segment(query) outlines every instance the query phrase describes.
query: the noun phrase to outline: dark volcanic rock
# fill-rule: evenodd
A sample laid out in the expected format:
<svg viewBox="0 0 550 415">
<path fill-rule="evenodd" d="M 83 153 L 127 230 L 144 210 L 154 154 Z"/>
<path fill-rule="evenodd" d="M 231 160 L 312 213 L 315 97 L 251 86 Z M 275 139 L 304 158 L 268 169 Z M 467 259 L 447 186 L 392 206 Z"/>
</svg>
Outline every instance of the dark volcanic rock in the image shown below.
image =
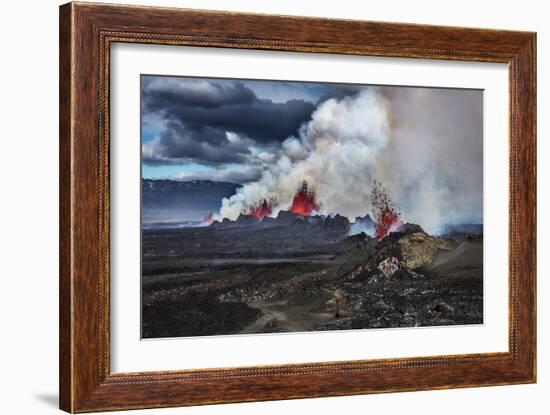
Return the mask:
<svg viewBox="0 0 550 415">
<path fill-rule="evenodd" d="M 318 215 L 306 217 L 289 211 L 280 211 L 276 217 L 265 217 L 262 221 L 254 216 L 241 214 L 234 222 L 226 218 L 221 222 L 215 221 L 211 226 L 225 228 L 234 228 L 247 227 L 261 225 L 262 228 L 283 227 L 287 227 L 290 234 L 310 235 L 319 234 L 323 234 L 331 238 L 343 239 L 348 233 L 350 224 L 347 218 L 338 214 L 334 216 L 326 216 Z"/>
<path fill-rule="evenodd" d="M 276 223 L 280 225 L 288 225 L 295 221 L 296 219 L 300 218 L 300 215 L 293 213 L 293 212 L 281 210 L 278 214 L 276 218 Z"/>
<path fill-rule="evenodd" d="M 362 243 L 366 243 L 368 241 L 372 240 L 373 238 L 363 232 L 350 236 L 343 241 L 344 242 Z"/>
<path fill-rule="evenodd" d="M 405 235 L 419 232 L 424 233 L 426 233 L 420 225 L 409 223 L 405 223 L 401 225 L 395 230 L 396 231 L 391 232 L 390 237 L 394 234 Z"/>
<path fill-rule="evenodd" d="M 398 232 L 393 232 L 387 237 L 381 240 L 377 247 L 377 252 L 375 259 L 380 261 L 391 256 L 398 258 L 404 265 L 407 269 L 411 270 L 431 264 L 438 253 L 455 249 L 459 245 L 456 240 L 431 236 L 425 233 L 420 226 L 413 224 L 404 224 Z"/>
<path fill-rule="evenodd" d="M 374 236 L 375 234 L 375 223 L 371 217 L 367 214 L 368 215 L 356 217 L 354 222 L 350 226 L 349 234 L 354 234 L 365 233 Z"/>
<path fill-rule="evenodd" d="M 417 226 L 409 224 L 403 229 L 382 240 L 360 233 L 350 236 L 344 232 L 350 225 L 346 218 L 317 216 L 305 217 L 283 211 L 275 218 L 266 218 L 261 222 L 243 216 L 237 221 L 224 220 L 211 226 L 168 230 L 143 231 L 142 286 L 142 336 L 147 337 L 166 337 L 248 333 L 428 326 L 483 323 L 483 240 L 466 240 L 461 243 L 453 239 L 430 236 Z"/>
<path fill-rule="evenodd" d="M 444 228 L 440 236 L 445 236 L 450 237 L 461 240 L 468 239 L 477 239 L 482 238 L 483 234 L 483 224 L 459 224 L 455 225 L 449 225 Z"/>
<path fill-rule="evenodd" d="M 366 215 L 360 218 L 360 216 L 355 218 L 355 223 L 360 224 L 364 226 L 370 226 L 374 227 L 375 223 L 374 221 L 369 214 Z"/>
<path fill-rule="evenodd" d="M 434 237 L 427 234 L 418 225 L 406 224 L 400 231 L 392 233 L 387 237 L 379 241 L 362 233 L 347 238 L 340 242 L 341 246 L 346 246 L 348 262 L 357 264 L 353 269 L 349 271 L 345 278 L 354 280 L 358 279 L 370 282 L 377 281 L 380 276 L 403 280 L 421 278 L 425 268 L 431 265 L 438 256 L 448 252 L 454 252 L 460 243 L 454 239 Z M 467 256 L 472 265 L 478 265 L 473 254 L 468 251 Z M 439 262 L 445 262 L 447 257 L 442 256 Z M 417 270 L 423 268 L 422 272 Z"/>
<path fill-rule="evenodd" d="M 234 221 L 229 220 L 231 219 L 225 218 L 221 221 L 223 222 L 215 221 L 209 226 L 223 228 L 246 227 L 254 226 L 259 225 L 260 221 L 257 217 L 249 215 L 244 215 L 242 214 Z"/>
<path fill-rule="evenodd" d="M 206 294 L 188 296 L 177 302 L 172 302 L 148 304 L 143 304 L 142 309 L 143 324 L 142 329 L 142 337 L 147 338 L 190 336 L 196 336 L 232 333 L 241 329 L 255 320 L 260 315 L 259 311 L 243 303 L 215 301 L 213 297 Z"/>
<path fill-rule="evenodd" d="M 278 226 L 279 223 L 278 222 L 277 218 L 274 218 L 267 216 L 263 218 L 263 219 L 260 223 L 261 226 L 264 227 Z"/>
<path fill-rule="evenodd" d="M 233 222 L 227 218 L 224 218 L 221 222 L 219 221 L 213 221 L 209 226 L 215 227 L 226 226 L 230 225 Z"/>
<path fill-rule="evenodd" d="M 236 222 L 235 220 L 236 225 L 245 226 L 251 226 L 256 225 L 260 223 L 260 219 L 254 216 L 250 215 L 245 215 L 241 214 L 237 219 Z"/>
<path fill-rule="evenodd" d="M 314 216 L 304 217 L 303 220 L 310 224 L 315 225 L 323 225 L 325 222 L 325 216 L 320 215 L 316 215 Z"/>
<path fill-rule="evenodd" d="M 327 217 L 324 223 L 324 227 L 326 231 L 332 232 L 346 234 L 348 233 L 350 224 L 348 218 L 337 214 L 334 217 L 330 216 Z"/>
<path fill-rule="evenodd" d="M 329 300 L 325 303 L 325 307 L 327 311 L 334 313 L 335 318 L 339 318 L 348 317 L 352 314 L 352 311 L 348 304 L 349 296 L 341 289 L 336 289 Z"/>
</svg>

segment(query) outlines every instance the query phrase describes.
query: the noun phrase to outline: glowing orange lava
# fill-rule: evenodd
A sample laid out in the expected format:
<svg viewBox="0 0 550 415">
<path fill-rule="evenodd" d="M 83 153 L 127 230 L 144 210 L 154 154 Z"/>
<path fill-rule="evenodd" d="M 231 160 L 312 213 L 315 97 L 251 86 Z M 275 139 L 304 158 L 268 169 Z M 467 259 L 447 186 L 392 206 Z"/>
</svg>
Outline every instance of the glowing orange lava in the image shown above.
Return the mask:
<svg viewBox="0 0 550 415">
<path fill-rule="evenodd" d="M 320 209 L 320 205 L 316 200 L 316 195 L 314 190 L 309 187 L 307 181 L 302 181 L 294 197 L 290 210 L 292 212 L 304 216 L 309 216 L 316 212 Z"/>
<path fill-rule="evenodd" d="M 251 207 L 247 213 L 247 215 L 252 216 L 254 216 L 261 220 L 262 220 L 267 216 L 269 216 L 272 212 L 272 204 L 266 200 L 264 199 L 263 201 L 252 207 Z"/>
<path fill-rule="evenodd" d="M 382 187 L 381 183 L 375 181 L 373 187 L 371 194 L 372 207 L 373 211 L 373 216 L 375 223 L 375 231 L 377 239 L 382 239 L 389 235 L 391 232 L 396 230 L 402 224 L 401 215 L 398 209 L 387 194 L 386 189 Z"/>
<path fill-rule="evenodd" d="M 211 225 L 214 221 L 214 217 L 212 213 L 208 213 L 210 214 L 206 215 L 202 222 L 202 225 L 206 226 Z"/>
</svg>

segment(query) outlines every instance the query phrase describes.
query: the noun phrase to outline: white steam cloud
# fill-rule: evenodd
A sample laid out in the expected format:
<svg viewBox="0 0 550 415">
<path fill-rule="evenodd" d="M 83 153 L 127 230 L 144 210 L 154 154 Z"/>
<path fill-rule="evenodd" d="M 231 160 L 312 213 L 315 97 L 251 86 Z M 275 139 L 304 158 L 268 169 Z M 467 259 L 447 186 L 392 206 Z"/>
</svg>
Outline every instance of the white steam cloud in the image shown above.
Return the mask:
<svg viewBox="0 0 550 415">
<path fill-rule="evenodd" d="M 246 184 L 231 197 L 223 200 L 221 209 L 217 218 L 235 219 L 252 205 L 264 199 L 276 201 L 272 215 L 276 215 L 279 210 L 288 208 L 301 181 L 305 180 L 315 188 L 322 213 L 344 215 L 351 219 L 371 212 L 371 192 L 374 179 L 382 182 L 392 199 L 399 207 L 405 221 L 416 223 L 435 234 L 448 224 L 482 222 L 482 97 L 480 91 L 473 91 L 415 88 L 369 87 L 354 95 L 339 99 L 333 98 L 321 103 L 313 113 L 310 121 L 303 125 L 298 136 L 286 138 L 274 160 L 267 165 L 258 181 Z"/>
</svg>

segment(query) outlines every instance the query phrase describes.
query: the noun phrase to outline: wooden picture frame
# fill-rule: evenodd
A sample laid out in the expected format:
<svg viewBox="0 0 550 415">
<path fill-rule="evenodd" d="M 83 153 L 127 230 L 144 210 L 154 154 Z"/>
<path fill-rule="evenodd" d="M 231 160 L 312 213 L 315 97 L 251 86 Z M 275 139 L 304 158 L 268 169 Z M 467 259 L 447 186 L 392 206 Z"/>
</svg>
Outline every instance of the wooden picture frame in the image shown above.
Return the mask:
<svg viewBox="0 0 550 415">
<path fill-rule="evenodd" d="M 536 382 L 536 34 L 524 32 L 235 13 L 98 4 L 70 3 L 60 7 L 60 408 L 69 412 L 83 412 L 329 396 L 528 383 Z M 110 46 L 117 42 L 288 51 L 505 63 L 509 65 L 510 180 L 509 287 L 509 352 L 375 360 L 294 364 L 273 366 L 135 373 L 110 373 L 109 302 L 110 298 L 109 203 L 109 78 Z"/>
</svg>

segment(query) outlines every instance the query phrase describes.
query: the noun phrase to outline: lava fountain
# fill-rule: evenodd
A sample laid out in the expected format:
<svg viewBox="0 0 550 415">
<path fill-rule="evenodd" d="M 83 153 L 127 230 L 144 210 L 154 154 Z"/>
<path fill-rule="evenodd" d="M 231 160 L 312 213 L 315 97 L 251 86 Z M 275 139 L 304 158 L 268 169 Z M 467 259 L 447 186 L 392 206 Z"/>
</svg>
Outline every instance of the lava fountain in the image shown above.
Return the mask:
<svg viewBox="0 0 550 415">
<path fill-rule="evenodd" d="M 291 212 L 304 216 L 309 216 L 316 212 L 320 209 L 320 204 L 316 200 L 316 194 L 314 190 L 308 184 L 304 179 L 301 183 L 293 199 L 290 209 Z"/>
<path fill-rule="evenodd" d="M 396 205 L 392 201 L 388 195 L 386 189 L 382 186 L 380 182 L 374 181 L 371 197 L 373 216 L 375 223 L 375 232 L 376 236 L 379 240 L 384 238 L 394 231 L 402 225 L 401 215 Z"/>
<path fill-rule="evenodd" d="M 258 218 L 260 220 L 262 220 L 267 216 L 271 215 L 272 211 L 272 203 L 264 199 L 264 200 L 257 204 L 249 208 L 248 212 L 246 214 L 250 216 L 254 216 Z"/>
<path fill-rule="evenodd" d="M 208 213 L 210 214 L 206 215 L 201 223 L 201 226 L 207 226 L 211 225 L 214 221 L 214 216 L 212 213 Z"/>
</svg>

